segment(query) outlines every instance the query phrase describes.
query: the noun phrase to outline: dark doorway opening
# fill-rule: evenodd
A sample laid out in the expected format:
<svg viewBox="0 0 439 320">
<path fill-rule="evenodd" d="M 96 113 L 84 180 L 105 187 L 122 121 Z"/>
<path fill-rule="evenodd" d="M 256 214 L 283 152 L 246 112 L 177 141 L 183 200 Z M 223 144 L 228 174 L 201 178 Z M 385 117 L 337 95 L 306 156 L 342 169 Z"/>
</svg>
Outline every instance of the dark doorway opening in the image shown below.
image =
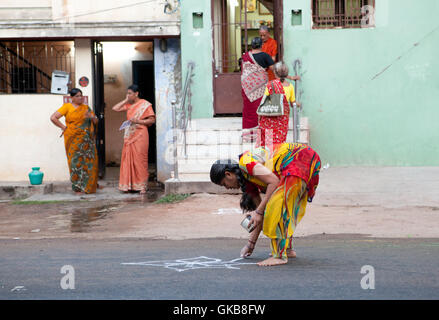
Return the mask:
<svg viewBox="0 0 439 320">
<path fill-rule="evenodd" d="M 132 61 L 132 67 L 133 83 L 139 85 L 139 97 L 146 100 L 151 103 L 155 114 L 156 113 L 155 100 L 154 72 L 154 65 L 153 61 Z M 149 136 L 149 144 L 148 159 L 150 164 L 155 164 L 157 160 L 156 129 L 156 124 L 154 124 L 148 128 Z"/>
<path fill-rule="evenodd" d="M 105 109 L 104 94 L 103 71 L 103 54 L 102 43 L 95 41 L 92 47 L 93 60 L 92 58 L 93 74 L 94 79 L 93 84 L 93 97 L 94 111 L 99 119 L 96 135 L 96 145 L 98 154 L 99 172 L 99 178 L 104 180 L 106 171 L 105 158 Z"/>
</svg>

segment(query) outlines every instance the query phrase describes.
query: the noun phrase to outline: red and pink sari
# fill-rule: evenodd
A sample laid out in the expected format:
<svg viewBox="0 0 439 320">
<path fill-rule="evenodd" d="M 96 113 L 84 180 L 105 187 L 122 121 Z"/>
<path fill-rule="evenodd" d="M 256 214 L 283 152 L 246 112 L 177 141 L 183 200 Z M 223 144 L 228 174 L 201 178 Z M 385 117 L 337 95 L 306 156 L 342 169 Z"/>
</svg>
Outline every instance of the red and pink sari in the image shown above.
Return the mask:
<svg viewBox="0 0 439 320">
<path fill-rule="evenodd" d="M 266 70 L 257 63 L 250 52 L 246 52 L 242 57 L 242 68 L 241 80 L 243 104 L 242 121 L 242 129 L 250 129 L 258 126 L 258 116 L 256 112 L 264 93 L 266 85 L 268 81 L 268 76 Z"/>
<path fill-rule="evenodd" d="M 149 176 L 148 169 L 148 159 L 149 137 L 147 126 L 138 124 L 131 123 L 125 130 L 120 171 L 119 188 L 122 191 L 127 191 L 131 190 L 138 191 L 146 191 Z M 141 98 L 136 104 L 125 104 L 124 108 L 127 112 L 127 119 L 134 119 L 141 120 L 155 115 L 151 103 Z"/>
<path fill-rule="evenodd" d="M 280 116 L 259 116 L 259 127 L 258 134 L 256 142 L 256 147 L 265 146 L 270 146 L 284 143 L 286 140 L 288 132 L 289 114 L 289 103 L 285 97 L 284 102 L 284 115 Z M 280 80 L 276 79 L 277 80 L 270 81 L 267 85 L 268 90 L 270 95 L 273 94 L 273 89 L 271 84 L 273 84 L 274 89 L 274 93 L 281 94 L 285 94 L 284 88 Z"/>
</svg>

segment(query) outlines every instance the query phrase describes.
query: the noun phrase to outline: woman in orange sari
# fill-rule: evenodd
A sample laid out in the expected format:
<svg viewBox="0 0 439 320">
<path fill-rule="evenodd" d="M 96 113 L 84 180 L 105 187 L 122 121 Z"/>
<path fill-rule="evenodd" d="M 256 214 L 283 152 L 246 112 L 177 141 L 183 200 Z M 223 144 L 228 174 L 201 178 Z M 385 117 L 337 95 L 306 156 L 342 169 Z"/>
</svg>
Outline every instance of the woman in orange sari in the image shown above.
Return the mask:
<svg viewBox="0 0 439 320">
<path fill-rule="evenodd" d="M 148 167 L 148 154 L 149 140 L 148 127 L 155 123 L 155 115 L 150 102 L 139 98 L 139 90 L 137 85 L 131 85 L 127 91 L 126 99 L 113 106 L 113 111 L 126 111 L 128 121 L 125 130 L 120 170 L 119 186 L 119 190 L 126 192 L 131 191 L 140 191 L 140 194 L 145 194 L 147 190 L 148 176 L 149 178 Z"/>
<path fill-rule="evenodd" d="M 78 194 L 87 193 L 96 193 L 98 178 L 98 158 L 95 140 L 95 128 L 99 120 L 88 105 L 83 104 L 83 97 L 81 89 L 73 88 L 70 93 L 72 103 L 64 103 L 50 118 L 53 123 L 62 130 L 61 136 L 64 135 L 64 140 L 70 175 L 73 190 Z M 59 120 L 64 115 L 66 126 Z"/>
</svg>

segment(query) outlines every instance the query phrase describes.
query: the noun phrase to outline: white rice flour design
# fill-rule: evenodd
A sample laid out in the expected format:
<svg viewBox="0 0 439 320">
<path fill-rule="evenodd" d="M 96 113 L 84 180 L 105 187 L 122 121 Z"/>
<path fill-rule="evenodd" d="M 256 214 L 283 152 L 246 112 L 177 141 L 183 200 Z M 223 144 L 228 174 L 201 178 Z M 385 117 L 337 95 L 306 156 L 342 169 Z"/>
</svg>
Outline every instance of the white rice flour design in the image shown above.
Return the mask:
<svg viewBox="0 0 439 320">
<path fill-rule="evenodd" d="M 237 269 L 241 269 L 237 266 L 244 265 L 252 265 L 257 263 L 240 262 L 244 258 L 238 258 L 228 261 L 222 261 L 221 259 L 205 257 L 206 256 L 200 256 L 200 257 L 172 260 L 153 261 L 139 262 L 122 263 L 122 265 L 134 265 L 153 266 L 162 267 L 175 270 L 179 272 L 190 270 L 206 268 L 218 268 Z"/>
</svg>

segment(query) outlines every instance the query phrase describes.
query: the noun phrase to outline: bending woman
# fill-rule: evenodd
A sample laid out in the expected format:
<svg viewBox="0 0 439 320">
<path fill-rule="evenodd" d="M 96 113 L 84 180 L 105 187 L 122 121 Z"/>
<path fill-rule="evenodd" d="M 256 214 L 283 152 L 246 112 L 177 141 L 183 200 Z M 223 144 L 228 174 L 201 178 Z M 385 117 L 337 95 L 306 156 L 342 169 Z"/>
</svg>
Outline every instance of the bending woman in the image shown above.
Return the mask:
<svg viewBox="0 0 439 320">
<path fill-rule="evenodd" d="M 88 105 L 83 104 L 83 97 L 81 89 L 73 88 L 70 93 L 72 102 L 63 104 L 63 106 L 53 113 L 50 119 L 54 124 L 62 130 L 61 136 L 64 135 L 64 140 L 69 169 L 72 188 L 77 194 L 86 193 L 96 193 L 98 178 L 98 159 L 95 140 L 95 128 L 99 120 Z M 65 115 L 65 126 L 59 119 Z"/>
<path fill-rule="evenodd" d="M 256 148 L 254 152 L 247 151 L 240 155 L 239 163 L 229 160 L 218 160 L 211 167 L 210 176 L 211 182 L 229 189 L 240 189 L 244 192 L 240 202 L 241 208 L 246 212 L 250 212 L 251 218 L 250 223 L 256 226 L 250 235 L 248 242 L 241 252 L 241 257 L 247 257 L 251 255 L 261 231 L 271 239 L 271 257 L 257 264 L 264 266 L 278 265 L 287 263 L 289 257 L 296 257 L 293 247 L 292 238 L 296 226 L 304 216 L 307 202 L 311 202 L 319 181 L 320 159 L 317 153 L 307 145 L 284 143 L 274 147 L 272 151 L 265 147 Z M 261 199 L 260 192 L 266 193 Z"/>
</svg>

